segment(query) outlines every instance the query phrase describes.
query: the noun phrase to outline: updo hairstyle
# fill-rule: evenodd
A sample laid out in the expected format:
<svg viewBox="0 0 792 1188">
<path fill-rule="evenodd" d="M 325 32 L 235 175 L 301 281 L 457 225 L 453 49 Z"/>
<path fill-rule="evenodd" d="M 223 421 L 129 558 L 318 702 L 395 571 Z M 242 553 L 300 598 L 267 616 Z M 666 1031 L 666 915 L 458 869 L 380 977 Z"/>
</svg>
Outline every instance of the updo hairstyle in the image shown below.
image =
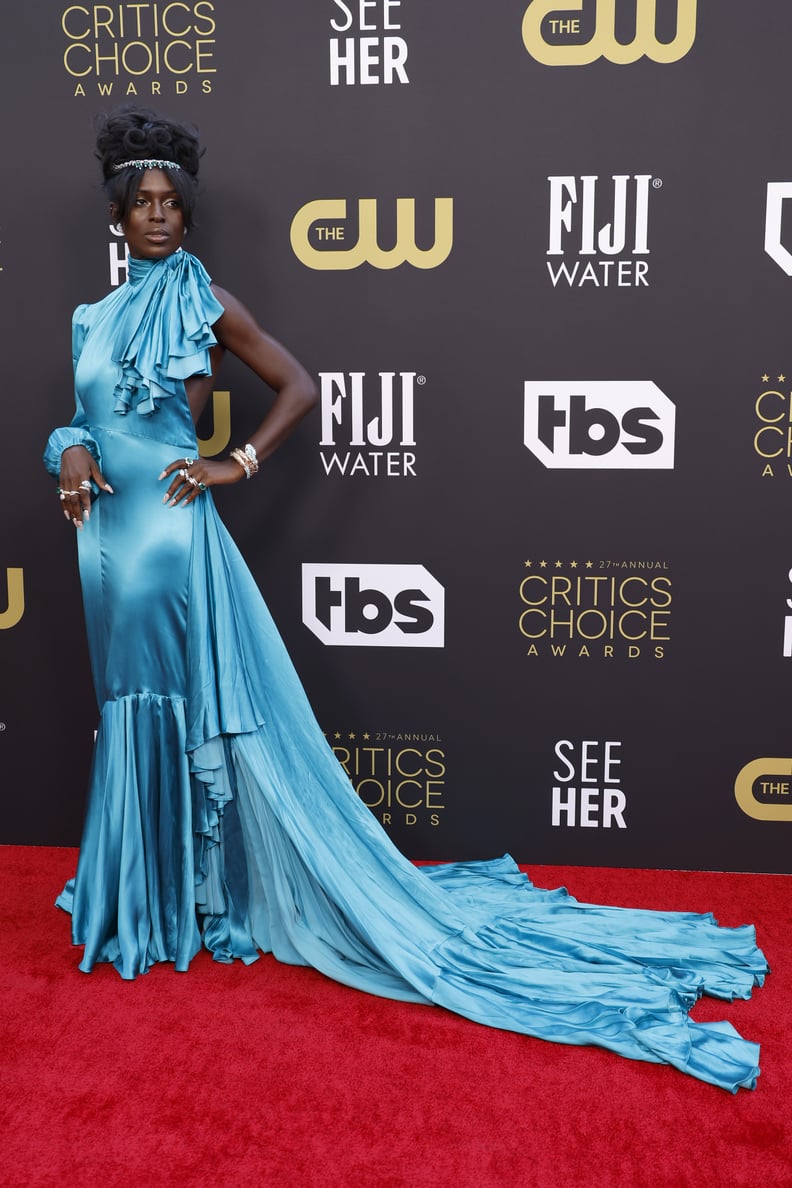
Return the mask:
<svg viewBox="0 0 792 1188">
<path fill-rule="evenodd" d="M 116 171 L 113 167 L 130 159 L 159 159 L 173 161 L 180 169 L 162 169 L 181 199 L 185 230 L 192 228 L 200 157 L 203 153 L 195 132 L 150 110 L 128 105 L 99 117 L 95 154 L 101 162 L 106 195 L 115 206 L 120 223 L 125 220 L 136 198 L 144 170 L 134 166 Z"/>
</svg>

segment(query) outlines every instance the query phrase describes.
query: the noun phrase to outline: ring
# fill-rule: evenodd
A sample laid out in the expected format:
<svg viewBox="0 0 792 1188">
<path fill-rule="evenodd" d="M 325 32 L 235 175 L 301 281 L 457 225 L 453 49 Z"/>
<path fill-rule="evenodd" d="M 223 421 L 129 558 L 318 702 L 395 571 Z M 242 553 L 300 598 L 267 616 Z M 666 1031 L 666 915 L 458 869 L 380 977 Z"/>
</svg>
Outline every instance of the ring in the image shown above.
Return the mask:
<svg viewBox="0 0 792 1188">
<path fill-rule="evenodd" d="M 181 477 L 186 479 L 188 477 L 188 473 L 186 469 L 183 468 L 178 471 L 178 475 Z"/>
<path fill-rule="evenodd" d="M 80 489 L 91 492 L 92 488 L 92 484 L 90 480 L 86 479 L 80 483 Z"/>
<path fill-rule="evenodd" d="M 198 480 L 193 476 L 186 474 L 186 480 L 189 484 L 197 489 L 198 487 Z"/>
<path fill-rule="evenodd" d="M 70 491 L 59 489 L 59 497 L 62 502 L 68 497 L 75 497 L 79 495 L 79 491 Z"/>
<path fill-rule="evenodd" d="M 199 482 L 198 485 L 198 489 L 202 492 L 206 491 L 207 489 L 207 485 L 203 482 Z"/>
<path fill-rule="evenodd" d="M 184 460 L 185 466 L 189 468 L 196 460 L 192 458 L 188 457 L 187 456 Z"/>
<path fill-rule="evenodd" d="M 58 487 L 58 492 L 59 498 L 61 501 L 65 501 L 66 497 L 66 492 L 59 488 Z"/>
</svg>

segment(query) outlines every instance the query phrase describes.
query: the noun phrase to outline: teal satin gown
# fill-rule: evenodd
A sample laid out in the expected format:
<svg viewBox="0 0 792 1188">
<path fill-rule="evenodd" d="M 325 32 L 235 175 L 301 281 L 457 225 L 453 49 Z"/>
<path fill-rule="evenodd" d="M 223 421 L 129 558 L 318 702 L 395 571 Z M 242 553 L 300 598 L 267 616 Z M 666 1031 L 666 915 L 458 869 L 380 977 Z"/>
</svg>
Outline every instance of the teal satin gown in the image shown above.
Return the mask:
<svg viewBox="0 0 792 1188">
<path fill-rule="evenodd" d="M 759 1050 L 725 1023 L 696 1024 L 687 1015 L 700 994 L 747 998 L 768 969 L 750 926 L 722 930 L 711 916 L 611 908 L 579 903 L 564 890 L 537 890 L 509 858 L 417 869 L 399 853 L 356 794 L 325 740 L 258 589 L 206 493 L 186 508 L 164 507 L 160 470 L 180 456 L 197 456 L 196 440 L 182 379 L 207 370 L 212 324 L 221 314 L 198 260 L 181 251 L 161 262 L 131 261 L 130 281 L 99 303 L 75 312 L 76 415 L 70 427 L 53 432 L 44 462 L 57 475 L 63 448 L 79 441 L 93 451 L 116 494 L 97 494 L 90 519 L 77 539 L 93 675 L 101 712 L 77 874 L 57 902 L 72 913 L 73 941 L 84 948 L 81 970 L 107 960 L 128 980 L 162 960 L 184 971 L 202 944 L 219 960 L 253 962 L 261 950 L 289 963 L 309 965 L 344 984 L 394 999 L 437 1004 L 488 1025 L 565 1043 L 598 1044 L 635 1059 L 667 1063 L 732 1091 L 756 1085 Z"/>
</svg>

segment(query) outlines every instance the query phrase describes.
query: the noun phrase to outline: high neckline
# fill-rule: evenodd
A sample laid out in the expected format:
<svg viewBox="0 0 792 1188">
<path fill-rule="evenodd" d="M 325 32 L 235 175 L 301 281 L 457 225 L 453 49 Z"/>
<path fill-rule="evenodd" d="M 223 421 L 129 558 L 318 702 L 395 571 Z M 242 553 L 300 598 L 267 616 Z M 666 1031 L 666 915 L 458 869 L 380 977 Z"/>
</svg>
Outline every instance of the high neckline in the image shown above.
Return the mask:
<svg viewBox="0 0 792 1188">
<path fill-rule="evenodd" d="M 184 391 L 184 380 L 193 375 L 211 375 L 210 349 L 217 341 L 210 327 L 222 316 L 223 308 L 212 292 L 210 278 L 198 259 L 180 248 L 167 256 L 154 259 L 130 257 L 126 284 L 117 291 L 117 315 L 113 330 L 112 359 L 121 369 L 114 393 L 116 414 L 123 415 L 133 409 L 142 416 L 154 414 L 159 402 Z"/>
<path fill-rule="evenodd" d="M 167 268 L 175 267 L 179 261 L 180 254 L 183 254 L 183 249 L 180 247 L 168 256 L 156 258 L 140 258 L 129 256 L 127 273 L 128 281 L 132 286 L 136 286 L 144 282 L 155 267 L 160 266 Z"/>
</svg>

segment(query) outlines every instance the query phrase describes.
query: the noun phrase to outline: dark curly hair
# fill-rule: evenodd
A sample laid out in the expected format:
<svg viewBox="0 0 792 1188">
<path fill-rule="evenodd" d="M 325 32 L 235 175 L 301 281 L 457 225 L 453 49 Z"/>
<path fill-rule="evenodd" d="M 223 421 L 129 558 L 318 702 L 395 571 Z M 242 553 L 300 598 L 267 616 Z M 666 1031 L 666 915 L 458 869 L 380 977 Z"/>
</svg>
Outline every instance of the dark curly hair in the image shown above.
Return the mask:
<svg viewBox="0 0 792 1188">
<path fill-rule="evenodd" d="M 150 110 L 132 105 L 126 105 L 99 117 L 97 124 L 96 155 L 101 162 L 105 191 L 116 209 L 119 221 L 123 222 L 132 208 L 144 172 L 136 166 L 117 171 L 113 167 L 129 159 L 165 159 L 179 165 L 181 169 L 163 169 L 181 200 L 185 227 L 188 231 L 193 224 L 199 162 L 202 153 L 197 132 Z"/>
</svg>

